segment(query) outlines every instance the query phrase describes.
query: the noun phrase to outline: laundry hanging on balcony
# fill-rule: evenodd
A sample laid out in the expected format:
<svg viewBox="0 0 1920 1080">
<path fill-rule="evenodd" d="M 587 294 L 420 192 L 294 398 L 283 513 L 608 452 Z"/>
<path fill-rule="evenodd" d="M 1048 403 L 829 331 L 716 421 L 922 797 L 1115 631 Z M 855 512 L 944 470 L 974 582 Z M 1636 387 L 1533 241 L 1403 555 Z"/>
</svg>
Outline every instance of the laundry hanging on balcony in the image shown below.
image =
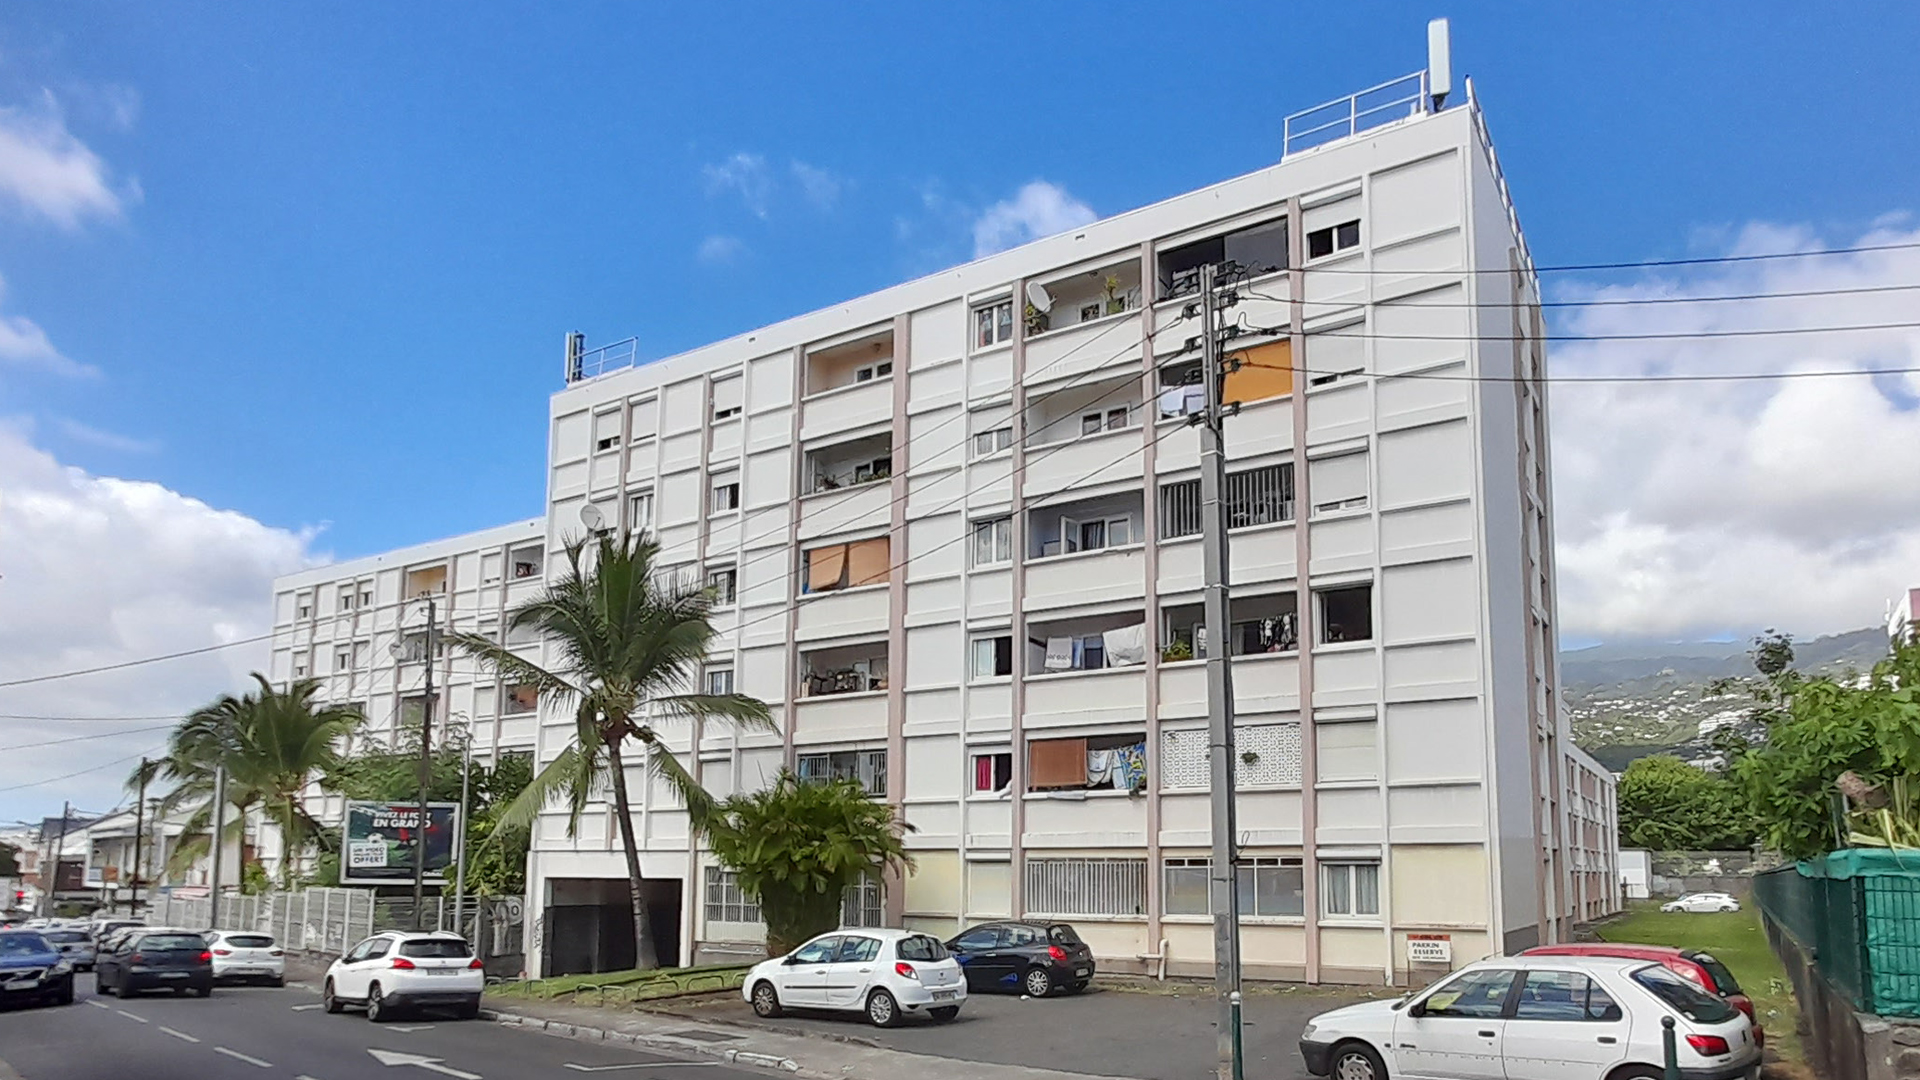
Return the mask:
<svg viewBox="0 0 1920 1080">
<path fill-rule="evenodd" d="M 1066 636 L 1047 638 L 1045 657 L 1043 665 L 1044 670 L 1051 671 L 1069 670 L 1074 667 L 1075 638 Z"/>
<path fill-rule="evenodd" d="M 1111 667 L 1139 665 L 1144 663 L 1146 651 L 1145 623 L 1107 630 L 1102 636 L 1106 666 Z"/>
</svg>

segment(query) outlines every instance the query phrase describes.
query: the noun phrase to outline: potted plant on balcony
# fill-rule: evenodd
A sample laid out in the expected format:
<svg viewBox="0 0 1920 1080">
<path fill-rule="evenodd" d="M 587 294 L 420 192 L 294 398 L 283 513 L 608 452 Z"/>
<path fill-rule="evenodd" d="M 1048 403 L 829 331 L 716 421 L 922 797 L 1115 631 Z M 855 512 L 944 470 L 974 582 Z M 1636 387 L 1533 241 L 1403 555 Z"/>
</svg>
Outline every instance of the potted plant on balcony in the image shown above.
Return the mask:
<svg viewBox="0 0 1920 1080">
<path fill-rule="evenodd" d="M 1193 659 L 1193 654 L 1190 645 L 1183 641 L 1176 640 L 1163 649 L 1161 659 L 1163 663 L 1173 663 L 1187 661 Z"/>
<path fill-rule="evenodd" d="M 1109 315 L 1122 313 L 1126 310 L 1127 302 L 1124 297 L 1117 295 L 1121 286 L 1121 281 L 1117 275 L 1108 274 L 1103 282 L 1106 296 L 1105 307 L 1105 313 Z"/>
<path fill-rule="evenodd" d="M 1029 302 L 1024 309 L 1024 315 L 1026 334 L 1032 336 L 1046 332 L 1049 328 L 1049 321 L 1048 314 L 1041 311 Z"/>
</svg>

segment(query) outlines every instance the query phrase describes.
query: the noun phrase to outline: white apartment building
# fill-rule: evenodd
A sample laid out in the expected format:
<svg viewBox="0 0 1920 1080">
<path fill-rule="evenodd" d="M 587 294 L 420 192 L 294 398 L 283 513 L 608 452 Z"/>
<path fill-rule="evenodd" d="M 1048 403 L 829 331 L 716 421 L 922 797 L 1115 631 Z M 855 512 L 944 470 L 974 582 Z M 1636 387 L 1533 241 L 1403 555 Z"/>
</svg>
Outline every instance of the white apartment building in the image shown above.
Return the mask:
<svg viewBox="0 0 1920 1080">
<path fill-rule="evenodd" d="M 471 731 L 476 759 L 490 760 L 498 753 L 533 750 L 537 725 L 535 696 L 529 687 L 509 685 L 440 639 L 429 658 L 427 628 L 429 598 L 440 633 L 473 632 L 501 638 L 506 612 L 543 589 L 546 565 L 545 520 L 533 519 L 283 576 L 274 582 L 273 641 L 269 677 L 278 686 L 304 677 L 319 679 L 321 701 L 358 707 L 369 721 L 354 745 L 394 746 L 402 726 L 417 727 L 426 706 L 426 671 L 433 667 L 434 737 L 445 740 L 454 729 Z M 339 798 L 314 796 L 311 808 L 324 823 L 337 823 L 344 811 Z M 538 636 L 507 632 L 506 643 L 536 655 Z"/>
<path fill-rule="evenodd" d="M 666 359 L 628 367 L 569 347 L 568 385 L 552 398 L 548 518 L 485 540 L 505 556 L 538 537 L 548 564 L 588 525 L 654 533 L 669 564 L 721 591 L 720 641 L 700 681 L 767 700 L 780 724 L 776 734 L 668 727 L 685 761 L 717 795 L 759 787 L 781 770 L 857 777 L 911 822 L 915 871 L 851 897 L 847 917 L 951 933 L 969 921 L 1014 915 L 1071 919 L 1109 970 L 1210 973 L 1205 648 L 1235 654 L 1245 967 L 1253 977 L 1380 983 L 1565 936 L 1569 924 L 1619 907 L 1613 777 L 1574 747 L 1560 706 L 1543 330 L 1531 261 L 1472 87 L 1449 107 L 1435 108 L 1423 73 L 1331 106 L 1332 127 L 1289 120 L 1287 151 L 1275 166 Z M 476 625 L 518 586 L 474 551 L 418 550 L 282 582 L 276 621 L 307 627 L 286 660 L 363 693 L 334 667 L 349 640 L 377 655 L 408 626 L 397 606 L 424 563 L 452 567 L 456 615 Z M 598 808 L 571 839 L 561 810 L 541 821 L 529 867 L 533 973 L 618 963 L 626 884 L 610 807 Z M 1198 388 L 1194 270 L 1230 260 L 1244 269 L 1226 393 L 1232 607 L 1230 640 L 1211 644 L 1201 632 L 1197 430 L 1183 416 Z M 635 764 L 636 820 L 664 958 L 713 957 L 758 947 L 757 910 L 689 838 L 685 813 Z M 413 686 L 411 673 L 369 664 L 363 698 L 390 712 Z M 377 582 L 374 614 L 335 607 L 344 577 Z M 540 715 L 540 762 L 567 745 L 570 717 Z M 496 742 L 535 743 L 531 721 L 498 720 Z M 451 706 L 493 716 L 473 680 Z"/>
</svg>

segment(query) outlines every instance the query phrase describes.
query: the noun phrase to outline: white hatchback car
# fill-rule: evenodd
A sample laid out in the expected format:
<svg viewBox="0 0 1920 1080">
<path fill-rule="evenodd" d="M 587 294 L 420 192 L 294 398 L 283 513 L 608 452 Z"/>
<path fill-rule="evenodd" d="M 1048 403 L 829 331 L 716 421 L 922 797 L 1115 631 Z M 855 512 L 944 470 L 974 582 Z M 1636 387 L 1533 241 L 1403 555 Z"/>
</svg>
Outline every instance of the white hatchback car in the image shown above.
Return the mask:
<svg viewBox="0 0 1920 1080">
<path fill-rule="evenodd" d="M 1714 892 L 1688 894 L 1662 905 L 1660 910 L 1664 912 L 1729 912 L 1741 910 L 1737 899 L 1726 893 Z"/>
<path fill-rule="evenodd" d="M 1663 1017 L 1674 1017 L 1678 1067 L 1687 1080 L 1753 1080 L 1762 1060 L 1747 1017 L 1723 999 L 1706 992 L 1657 963 L 1601 957 L 1517 956 L 1476 961 L 1428 988 L 1394 1001 L 1363 1002 L 1316 1016 L 1302 1031 L 1299 1046 L 1309 1072 L 1341 1080 L 1385 1080 L 1389 1076 L 1449 1080 L 1505 1076 L 1570 1080 L 1658 1080 L 1663 1074 Z"/>
<path fill-rule="evenodd" d="M 213 973 L 216 982 L 227 980 L 248 980 L 261 981 L 273 986 L 284 986 L 285 966 L 284 951 L 271 935 L 250 931 L 211 931 L 204 934 L 211 952 Z"/>
<path fill-rule="evenodd" d="M 938 939 L 926 934 L 900 929 L 848 929 L 816 937 L 787 955 L 762 962 L 749 971 L 742 985 L 742 995 L 761 1018 L 777 1017 L 787 1008 L 822 1009 L 862 1012 L 875 1026 L 894 1026 L 910 1014 L 926 1014 L 938 1023 L 954 1020 L 968 995 L 963 969 Z"/>
<path fill-rule="evenodd" d="M 417 932 L 387 931 L 364 940 L 328 967 L 323 988 L 323 1004 L 328 1013 L 339 1013 L 347 1003 L 364 1005 L 368 1019 L 379 1023 L 405 1009 L 450 1005 L 461 1020 L 477 1018 L 485 985 L 483 965 L 463 938 L 451 932 Z"/>
</svg>

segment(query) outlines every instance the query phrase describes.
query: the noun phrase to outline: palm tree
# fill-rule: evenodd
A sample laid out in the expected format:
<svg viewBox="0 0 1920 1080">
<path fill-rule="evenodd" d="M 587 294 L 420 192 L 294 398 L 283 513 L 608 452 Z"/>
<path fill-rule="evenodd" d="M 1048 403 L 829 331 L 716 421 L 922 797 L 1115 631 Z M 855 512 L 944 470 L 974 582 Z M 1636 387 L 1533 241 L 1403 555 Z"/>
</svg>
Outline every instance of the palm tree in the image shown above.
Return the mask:
<svg viewBox="0 0 1920 1080">
<path fill-rule="evenodd" d="M 196 807 L 185 825 L 184 842 L 172 858 L 173 867 L 202 853 L 208 844 L 217 772 L 226 771 L 226 800 L 235 812 L 229 830 L 238 831 L 246 814 L 257 807 L 279 830 L 283 841 L 282 884 L 290 886 L 298 857 L 325 835 L 320 825 L 307 811 L 300 796 L 310 782 L 338 761 L 339 746 L 364 720 L 355 709 L 317 704 L 318 680 L 300 679 L 283 691 L 275 689 L 264 676 L 254 672 L 257 690 L 237 697 L 229 693 L 189 715 L 170 735 L 167 755 L 156 767 L 149 766 L 146 777 L 171 780 L 174 786 L 160 802 L 158 813 L 166 814 L 188 806 Z M 143 776 L 138 768 L 128 782 L 137 783 Z"/>
<path fill-rule="evenodd" d="M 629 877 L 636 958 L 641 969 L 659 966 L 650 930 L 625 768 L 635 742 L 651 768 L 684 802 L 695 833 L 711 820 L 716 803 L 662 742 L 656 724 L 681 719 L 696 725 L 711 719 L 764 730 L 774 727 L 767 704 L 746 695 L 690 693 L 716 633 L 709 620 L 714 594 L 692 581 L 657 572 L 658 543 L 643 533 L 624 538 L 600 537 L 590 552 L 585 538 L 566 543 L 566 567 L 542 594 L 512 611 L 507 627 L 538 629 L 559 661 L 551 670 L 515 654 L 498 641 L 475 634 L 451 635 L 455 645 L 486 663 L 508 682 L 532 684 L 544 700 L 574 716 L 574 739 L 499 816 L 496 828 L 529 827 L 546 805 L 563 798 L 569 809 L 569 836 L 573 835 L 599 780 L 610 782 Z"/>
</svg>

